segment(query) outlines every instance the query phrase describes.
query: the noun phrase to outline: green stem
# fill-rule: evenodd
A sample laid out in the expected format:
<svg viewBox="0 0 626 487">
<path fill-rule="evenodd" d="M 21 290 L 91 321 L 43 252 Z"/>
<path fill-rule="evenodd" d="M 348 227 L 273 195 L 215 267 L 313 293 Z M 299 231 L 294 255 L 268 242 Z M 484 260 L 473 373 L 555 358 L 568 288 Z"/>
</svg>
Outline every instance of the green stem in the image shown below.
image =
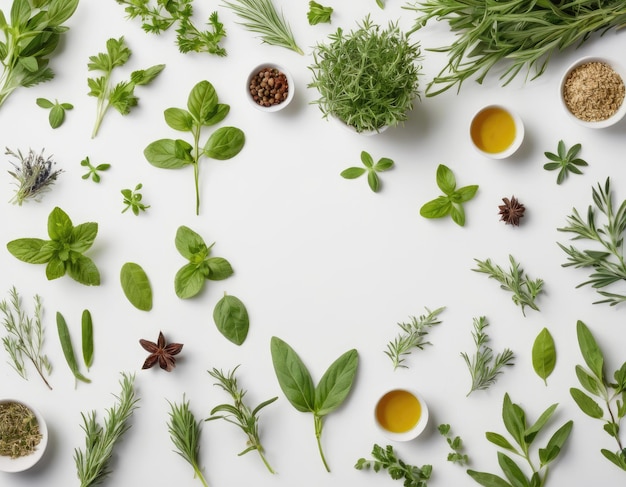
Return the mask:
<svg viewBox="0 0 626 487">
<path fill-rule="evenodd" d="M 195 474 L 195 475 L 202 483 L 204 487 L 209 487 L 209 486 L 200 469 L 197 465 L 195 465 L 193 466 Z"/>
<path fill-rule="evenodd" d="M 200 126 L 193 126 L 192 130 L 194 139 L 193 154 L 194 162 L 192 163 L 194 167 L 194 180 L 195 184 L 196 204 L 196 215 L 199 215 L 200 200 L 199 187 L 199 161 L 200 157 L 199 148 Z"/>
<path fill-rule="evenodd" d="M 315 432 L 317 443 L 318 448 L 322 461 L 327 472 L 330 472 L 330 469 L 325 458 L 321 443 L 321 439 L 323 423 L 323 417 L 316 414 L 314 414 L 314 418 Z"/>
<path fill-rule="evenodd" d="M 257 450 L 263 462 L 270 473 L 275 474 L 276 472 L 274 471 L 269 463 L 265 457 L 261 447 L 260 448 L 260 444 L 257 448 Z"/>
<path fill-rule="evenodd" d="M 108 88 L 109 84 L 110 72 L 106 74 L 104 83 L 105 91 L 98 97 L 97 106 L 96 119 L 93 130 L 91 136 L 92 139 L 96 137 L 105 114 L 108 109 L 108 104 L 107 100 L 109 96 L 109 90 Z"/>
</svg>

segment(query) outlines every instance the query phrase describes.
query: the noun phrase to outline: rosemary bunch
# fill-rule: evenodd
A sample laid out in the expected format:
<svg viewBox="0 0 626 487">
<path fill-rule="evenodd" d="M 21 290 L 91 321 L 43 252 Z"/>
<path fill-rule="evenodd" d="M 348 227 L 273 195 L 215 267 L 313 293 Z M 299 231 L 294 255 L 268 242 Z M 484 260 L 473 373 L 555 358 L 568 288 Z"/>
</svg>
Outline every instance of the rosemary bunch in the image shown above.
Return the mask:
<svg viewBox="0 0 626 487">
<path fill-rule="evenodd" d="M 206 420 L 223 419 L 237 426 L 246 434 L 248 439 L 247 443 L 248 447 L 240 453 L 239 456 L 254 450 L 258 452 L 263 462 L 269 471 L 274 475 L 275 472 L 266 459 L 264 453 L 264 449 L 259 438 L 258 415 L 261 409 L 277 400 L 277 396 L 261 403 L 252 410 L 243 401 L 246 391 L 238 387 L 236 376 L 234 375 L 239 365 L 232 370 L 226 373 L 214 368 L 207 372 L 220 382 L 214 383 L 232 396 L 233 404 L 225 404 L 219 405 L 212 409 L 211 416 Z M 225 413 L 222 415 L 216 415 L 216 413 Z"/>
<path fill-rule="evenodd" d="M 527 69 L 527 79 L 533 69 L 531 80 L 541 75 L 545 70 L 551 55 L 555 52 L 586 41 L 594 31 L 603 33 L 612 28 L 619 28 L 626 25 L 626 4 L 621 0 L 575 0 L 558 2 L 545 0 L 530 1 L 524 0 L 490 1 L 480 0 L 427 0 L 403 7 L 418 14 L 413 31 L 423 28 L 430 19 L 447 21 L 452 32 L 456 34 L 456 40 L 449 45 L 429 50 L 448 54 L 448 63 L 426 88 L 426 96 L 435 96 L 455 86 L 459 89 L 464 81 L 476 75 L 480 84 L 492 68 L 505 60 L 509 61 L 500 77 L 505 86 L 523 69 Z"/>
<path fill-rule="evenodd" d="M 184 399 L 180 404 L 170 403 L 170 419 L 168 423 L 168 429 L 170 437 L 176 448 L 175 452 L 177 453 L 191 465 L 194 471 L 194 475 L 201 481 L 204 487 L 208 487 L 208 484 L 202 472 L 199 459 L 199 444 L 201 433 L 201 423 L 196 420 L 189 407 L 189 401 Z"/>
<path fill-rule="evenodd" d="M 17 188 L 13 197 L 10 202 L 21 206 L 24 201 L 30 198 L 39 200 L 44 192 L 48 191 L 59 175 L 63 170 L 53 170 L 53 165 L 56 164 L 51 157 L 44 158 L 43 151 L 37 155 L 31 148 L 25 157 L 19 149 L 16 153 L 6 147 L 5 154 L 13 156 L 18 159 L 17 163 L 11 162 L 15 170 L 7 172 L 16 180 Z"/>
<path fill-rule="evenodd" d="M 294 51 L 302 55 L 304 54 L 296 42 L 290 26 L 282 13 L 279 13 L 271 0 L 237 0 L 233 1 L 225 1 L 224 5 L 229 8 L 238 16 L 242 19 L 241 25 L 248 30 L 259 34 L 263 42 L 268 44 L 286 48 Z"/>
<path fill-rule="evenodd" d="M 4 316 L 3 323 L 8 335 L 2 338 L 2 342 L 12 361 L 12 366 L 22 378 L 27 379 L 27 371 L 25 365 L 25 357 L 31 361 L 40 376 L 48 388 L 52 389 L 46 377 L 50 374 L 52 368 L 47 356 L 42 351 L 44 339 L 44 329 L 42 323 L 42 307 L 40 297 L 36 294 L 34 298 L 35 304 L 34 315 L 31 319 L 21 307 L 21 301 L 16 288 L 12 287 L 10 291 L 10 301 L 3 300 L 0 304 L 0 310 Z"/>
<path fill-rule="evenodd" d="M 626 266 L 623 247 L 624 232 L 626 231 L 626 199 L 616 209 L 613 204 L 613 195 L 608 177 L 604 185 L 598 184 L 596 188 L 592 188 L 592 196 L 595 207 L 589 206 L 585 220 L 575 208 L 567 220 L 568 225 L 557 230 L 574 234 L 573 240 L 587 240 L 596 244 L 596 248 L 580 250 L 571 245 L 568 247 L 558 242 L 559 247 L 568 255 L 568 260 L 562 267 L 589 268 L 593 270 L 588 280 L 578 285 L 577 288 L 589 284 L 604 298 L 594 303 L 607 303 L 613 306 L 626 301 L 626 294 L 619 294 L 601 290 L 606 287 L 626 280 Z M 604 215 L 605 222 L 601 224 L 597 221 L 598 212 Z"/>
<path fill-rule="evenodd" d="M 129 421 L 137 405 L 138 399 L 135 394 L 134 387 L 134 375 L 122 374 L 121 387 L 121 394 L 115 398 L 119 401 L 114 406 L 107 410 L 107 415 L 103 426 L 96 421 L 95 411 L 86 414 L 81 413 L 83 420 L 82 428 L 85 433 L 85 449 L 75 449 L 74 458 L 81 487 L 89 487 L 99 484 L 111 473 L 110 462 L 115 445 L 130 427 Z"/>
</svg>

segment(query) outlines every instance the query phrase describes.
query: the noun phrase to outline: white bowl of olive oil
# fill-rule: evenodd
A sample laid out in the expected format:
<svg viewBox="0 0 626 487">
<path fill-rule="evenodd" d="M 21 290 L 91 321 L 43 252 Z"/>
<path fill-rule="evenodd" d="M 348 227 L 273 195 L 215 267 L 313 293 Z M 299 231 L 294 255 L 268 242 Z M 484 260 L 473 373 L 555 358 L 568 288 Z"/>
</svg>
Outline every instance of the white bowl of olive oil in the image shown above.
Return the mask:
<svg viewBox="0 0 626 487">
<path fill-rule="evenodd" d="M 32 467 L 43 457 L 48 441 L 48 433 L 46 424 L 40 413 L 33 407 L 21 401 L 14 399 L 0 399 L 0 471 L 12 473 L 26 470 Z"/>
<path fill-rule="evenodd" d="M 421 396 L 414 391 L 403 388 L 395 388 L 384 393 L 377 402 L 374 413 L 375 421 L 378 428 L 388 439 L 395 441 L 409 441 L 414 439 L 423 432 L 428 422 L 429 413 L 426 403 Z"/>
<path fill-rule="evenodd" d="M 509 157 L 521 146 L 524 136 L 524 126 L 519 114 L 501 105 L 495 104 L 480 109 L 473 117 L 470 126 L 470 137 L 474 147 L 480 154 L 493 159 L 503 159 Z"/>
</svg>

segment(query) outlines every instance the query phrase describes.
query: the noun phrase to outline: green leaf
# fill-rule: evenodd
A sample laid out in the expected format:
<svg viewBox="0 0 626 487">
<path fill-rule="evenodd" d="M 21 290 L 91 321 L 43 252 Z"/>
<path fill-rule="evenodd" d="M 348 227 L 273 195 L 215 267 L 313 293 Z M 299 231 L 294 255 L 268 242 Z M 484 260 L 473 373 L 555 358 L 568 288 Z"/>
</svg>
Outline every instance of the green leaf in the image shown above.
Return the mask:
<svg viewBox="0 0 626 487">
<path fill-rule="evenodd" d="M 386 171 L 387 170 L 391 169 L 394 165 L 394 161 L 388 158 L 382 158 L 374 165 L 374 169 L 378 172 Z"/>
<path fill-rule="evenodd" d="M 98 232 L 98 224 L 94 222 L 85 222 L 72 228 L 69 238 L 70 249 L 76 252 L 82 253 L 92 247 Z"/>
<path fill-rule="evenodd" d="M 452 204 L 450 208 L 450 215 L 453 221 L 460 226 L 464 226 L 466 221 L 465 212 L 463 206 L 456 204 Z"/>
<path fill-rule="evenodd" d="M 193 162 L 193 157 L 191 156 L 192 146 L 186 142 L 181 140 L 165 139 L 160 139 L 149 144 L 144 150 L 144 155 L 149 163 L 156 167 L 168 169 L 176 169 L 184 167 Z"/>
<path fill-rule="evenodd" d="M 230 110 L 230 105 L 218 103 L 216 107 L 213 112 L 209 114 L 202 124 L 204 126 L 209 126 L 214 125 L 222 121 L 228 114 Z"/>
<path fill-rule="evenodd" d="M 65 110 L 59 105 L 55 105 L 51 110 L 49 114 L 49 123 L 52 128 L 58 128 L 63 122 L 65 118 Z"/>
<path fill-rule="evenodd" d="M 500 477 L 496 475 L 490 473 L 484 472 L 480 472 L 469 469 L 466 473 L 476 481 L 476 482 L 485 487 L 513 487 L 507 481 Z"/>
<path fill-rule="evenodd" d="M 596 419 L 600 419 L 605 415 L 602 409 L 596 401 L 579 389 L 575 388 L 570 388 L 570 393 L 572 397 L 582 411 L 589 416 Z"/>
<path fill-rule="evenodd" d="M 271 338 L 271 353 L 273 365 L 279 385 L 288 400 L 296 410 L 303 412 L 313 412 L 315 409 L 315 390 L 313 381 L 308 370 L 295 351 L 286 342 L 275 336 Z"/>
<path fill-rule="evenodd" d="M 362 151 L 360 157 L 363 164 L 366 168 L 372 168 L 374 163 L 372 156 L 367 152 L 366 151 Z"/>
<path fill-rule="evenodd" d="M 535 422 L 534 424 L 527 429 L 524 433 L 524 439 L 526 444 L 529 445 L 533 442 L 536 436 L 547 423 L 552 416 L 558 405 L 557 404 L 553 404 L 545 410 Z"/>
<path fill-rule="evenodd" d="M 539 456 L 542 467 L 555 460 L 562 450 L 565 443 L 569 437 L 573 426 L 573 422 L 571 420 L 567 422 L 556 431 L 549 440 L 545 450 L 539 449 Z"/>
<path fill-rule="evenodd" d="M 198 294 L 204 286 L 206 282 L 206 278 L 201 269 L 198 268 L 197 265 L 189 263 L 184 266 L 176 273 L 174 281 L 175 283 L 175 292 L 178 297 L 182 299 L 188 299 Z"/>
<path fill-rule="evenodd" d="M 131 73 L 131 82 L 137 86 L 146 85 L 153 81 L 161 72 L 165 68 L 165 64 L 158 64 L 144 70 L 138 70 Z"/>
<path fill-rule="evenodd" d="M 547 379 L 554 370 L 556 362 L 556 351 L 553 338 L 548 329 L 544 327 L 535 340 L 532 349 L 532 361 L 533 367 L 538 376 L 542 379 L 547 386 Z"/>
<path fill-rule="evenodd" d="M 199 124 L 203 124 L 210 114 L 212 114 L 218 103 L 218 99 L 217 94 L 212 84 L 206 80 L 198 83 L 192 88 L 188 98 L 187 107 L 191 115 Z"/>
<path fill-rule="evenodd" d="M 166 123 L 172 128 L 179 131 L 190 132 L 193 126 L 193 118 L 191 114 L 186 110 L 179 108 L 169 108 L 164 111 L 164 115 Z"/>
<path fill-rule="evenodd" d="M 37 98 L 36 100 L 36 104 L 41 107 L 44 108 L 49 109 L 53 107 L 54 105 L 52 102 L 44 98 Z"/>
<path fill-rule="evenodd" d="M 152 289 L 147 275 L 141 266 L 132 262 L 127 262 L 122 267 L 120 273 L 120 280 L 123 291 L 129 302 L 139 310 L 148 311 L 152 309 L 153 300 Z"/>
<path fill-rule="evenodd" d="M 52 257 L 48 262 L 46 266 L 46 276 L 48 280 L 53 280 L 62 277 L 66 274 L 66 263 L 57 257 Z"/>
<path fill-rule="evenodd" d="M 234 296 L 225 294 L 218 302 L 215 307 L 213 313 L 213 317 L 216 325 L 221 334 L 229 340 L 237 345 L 242 345 L 247 336 L 249 329 L 249 318 L 247 310 L 243 302 L 238 298 Z"/>
<path fill-rule="evenodd" d="M 93 329 L 93 323 L 91 314 L 88 309 L 84 309 L 81 318 L 81 336 L 83 359 L 88 371 L 93 363 L 94 350 Z"/>
<path fill-rule="evenodd" d="M 445 194 L 449 196 L 455 191 L 456 185 L 456 181 L 455 177 L 453 173 L 446 165 L 440 164 L 437 169 L 436 174 L 436 181 L 438 186 Z"/>
<path fill-rule="evenodd" d="M 518 465 L 508 456 L 502 452 L 498 452 L 498 462 L 503 472 L 513 487 L 530 487 L 530 482 Z"/>
<path fill-rule="evenodd" d="M 10 13 L 11 23 L 14 28 L 19 28 L 23 24 L 27 23 L 31 15 L 31 8 L 28 0 L 14 0 L 12 4 Z"/>
<path fill-rule="evenodd" d="M 451 213 L 452 205 L 448 198 L 444 196 L 440 196 L 435 199 L 428 202 L 423 205 L 420 210 L 420 215 L 426 218 L 441 218 L 446 216 Z"/>
<path fill-rule="evenodd" d="M 378 177 L 376 173 L 373 171 L 369 171 L 367 175 L 368 184 L 370 188 L 373 192 L 378 192 L 380 186 L 380 182 Z"/>
<path fill-rule="evenodd" d="M 589 392 L 594 395 L 598 395 L 600 391 L 605 389 L 604 385 L 595 377 L 589 373 L 580 365 L 576 365 L 575 369 L 576 375 L 581 385 Z"/>
<path fill-rule="evenodd" d="M 20 238 L 7 243 L 7 249 L 16 258 L 24 262 L 35 264 L 43 264 L 49 261 L 53 253 L 49 249 L 49 247 L 44 247 L 47 241 L 36 238 Z"/>
<path fill-rule="evenodd" d="M 601 351 L 589 328 L 581 321 L 577 320 L 577 334 L 579 346 L 584 360 L 587 365 L 599 381 L 604 382 L 604 359 Z"/>
<path fill-rule="evenodd" d="M 100 285 L 100 274 L 94 262 L 89 258 L 80 254 L 76 254 L 74 257 L 67 261 L 66 266 L 67 274 L 76 281 L 82 284 L 95 286 Z"/>
<path fill-rule="evenodd" d="M 78 5 L 79 0 L 51 0 L 48 10 L 48 24 L 51 26 L 60 26 L 73 15 Z"/>
<path fill-rule="evenodd" d="M 517 453 L 517 451 L 513 445 L 503 436 L 497 433 L 491 432 L 486 432 L 486 439 L 495 445 L 515 453 Z"/>
<path fill-rule="evenodd" d="M 319 416 L 323 416 L 328 414 L 340 406 L 350 392 L 356 374 L 358 363 L 358 355 L 357 350 L 353 349 L 346 352 L 333 362 L 322 377 L 315 390 L 314 412 Z"/>
<path fill-rule="evenodd" d="M 175 240 L 175 245 L 180 254 L 188 260 L 192 259 L 200 254 L 203 260 L 208 254 L 208 249 L 203 238 L 197 233 L 188 227 L 183 225 L 177 229 Z"/>
<path fill-rule="evenodd" d="M 60 312 L 56 313 L 57 330 L 63 353 L 67 363 L 72 373 L 76 379 L 88 383 L 92 381 L 85 377 L 80 373 L 73 347 L 69 330 L 66 322 L 63 316 Z"/>
<path fill-rule="evenodd" d="M 468 201 L 472 199 L 475 195 L 479 187 L 478 185 L 470 185 L 457 189 L 454 193 L 457 203 L 463 203 Z"/>
<path fill-rule="evenodd" d="M 340 174 L 343 178 L 348 179 L 355 179 L 362 175 L 367 171 L 365 168 L 359 167 L 349 167 L 341 172 Z"/>
<path fill-rule="evenodd" d="M 55 207 L 50 214 L 48 218 L 48 233 L 51 240 L 58 241 L 69 241 L 72 232 L 73 226 L 72 222 L 68 215 L 59 207 Z"/>
<path fill-rule="evenodd" d="M 502 409 L 502 417 L 504 425 L 507 430 L 520 446 L 524 443 L 523 435 L 526 429 L 525 417 L 521 408 L 512 402 L 507 392 L 504 397 Z"/>
<path fill-rule="evenodd" d="M 245 143 L 245 137 L 244 133 L 241 129 L 234 127 L 221 127 L 211 134 L 204 148 L 204 153 L 209 157 L 219 160 L 227 160 L 237 155 L 242 149 Z"/>
<path fill-rule="evenodd" d="M 226 259 L 219 257 L 211 257 L 205 260 L 207 266 L 209 270 L 209 274 L 207 278 L 214 281 L 221 280 L 225 279 L 229 277 L 233 274 L 233 270 L 231 265 Z"/>
</svg>

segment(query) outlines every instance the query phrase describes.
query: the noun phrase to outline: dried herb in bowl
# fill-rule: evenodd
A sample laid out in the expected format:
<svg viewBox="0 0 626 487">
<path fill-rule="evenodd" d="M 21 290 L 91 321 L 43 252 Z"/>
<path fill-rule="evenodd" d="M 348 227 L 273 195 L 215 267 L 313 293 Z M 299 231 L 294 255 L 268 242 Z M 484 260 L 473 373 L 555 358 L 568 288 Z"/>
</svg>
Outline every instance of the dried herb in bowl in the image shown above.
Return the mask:
<svg viewBox="0 0 626 487">
<path fill-rule="evenodd" d="M 42 437 L 37 419 L 33 411 L 23 404 L 17 402 L 9 401 L 0 403 L 0 455 L 9 457 L 15 459 L 33 453 L 41 441 Z"/>
</svg>

